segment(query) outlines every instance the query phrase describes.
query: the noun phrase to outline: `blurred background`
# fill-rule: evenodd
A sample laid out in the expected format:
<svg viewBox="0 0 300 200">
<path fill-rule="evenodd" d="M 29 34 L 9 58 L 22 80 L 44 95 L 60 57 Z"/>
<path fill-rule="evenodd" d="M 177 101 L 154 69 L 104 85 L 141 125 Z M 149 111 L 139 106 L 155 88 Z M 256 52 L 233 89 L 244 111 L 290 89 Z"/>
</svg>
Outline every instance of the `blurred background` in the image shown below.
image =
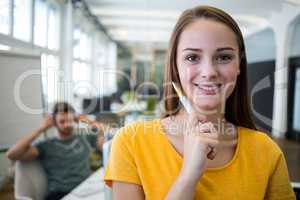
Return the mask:
<svg viewBox="0 0 300 200">
<path fill-rule="evenodd" d="M 12 90 L 6 87 L 9 80 L 16 81 L 17 77 L 13 79 L 8 78 L 14 62 L 18 60 L 18 66 L 23 63 L 24 70 L 36 69 L 30 65 L 24 65 L 29 59 L 23 59 L 27 56 L 40 59 L 40 76 L 28 83 L 26 93 L 27 103 L 40 110 L 39 114 L 50 112 L 54 102 L 61 100 L 67 101 L 74 105 L 78 113 L 84 113 L 97 120 L 118 127 L 135 120 L 148 120 L 158 117 L 163 110 L 162 99 L 165 56 L 171 32 L 181 12 L 186 9 L 199 5 L 209 5 L 218 7 L 229 13 L 238 23 L 245 39 L 248 64 L 249 88 L 252 115 L 257 126 L 271 136 L 282 148 L 286 155 L 292 180 L 296 186 L 300 179 L 300 43 L 300 0 L 229 0 L 225 1 L 187 0 L 175 0 L 171 1 L 157 0 L 148 1 L 144 0 L 0 0 L 0 37 L 1 99 L 2 109 L 7 109 L 11 106 L 17 107 L 16 103 L 6 106 L 5 102 L 13 102 Z M 6 140 L 8 134 L 5 128 L 10 122 L 7 118 L 7 113 L 2 110 L 0 135 L 1 139 L 0 174 L 0 186 L 4 184 L 9 165 L 4 153 L 18 136 Z M 10 116 L 14 120 L 17 112 Z M 14 58 L 4 62 L 8 57 Z"/>
</svg>

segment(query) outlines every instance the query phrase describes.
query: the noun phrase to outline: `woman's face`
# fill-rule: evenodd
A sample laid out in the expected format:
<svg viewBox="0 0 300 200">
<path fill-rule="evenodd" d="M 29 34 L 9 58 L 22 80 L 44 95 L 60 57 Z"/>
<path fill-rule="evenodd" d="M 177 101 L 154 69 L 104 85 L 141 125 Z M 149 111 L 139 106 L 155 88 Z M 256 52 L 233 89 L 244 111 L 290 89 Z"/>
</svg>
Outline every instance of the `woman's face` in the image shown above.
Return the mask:
<svg viewBox="0 0 300 200">
<path fill-rule="evenodd" d="M 182 87 L 189 100 L 191 101 L 195 109 L 205 112 L 206 111 L 216 111 L 225 106 L 226 99 L 233 92 L 239 70 L 239 65 L 240 61 L 238 44 L 234 32 L 224 24 L 207 19 L 200 19 L 188 25 L 181 34 L 177 48 L 177 66 Z"/>
</svg>

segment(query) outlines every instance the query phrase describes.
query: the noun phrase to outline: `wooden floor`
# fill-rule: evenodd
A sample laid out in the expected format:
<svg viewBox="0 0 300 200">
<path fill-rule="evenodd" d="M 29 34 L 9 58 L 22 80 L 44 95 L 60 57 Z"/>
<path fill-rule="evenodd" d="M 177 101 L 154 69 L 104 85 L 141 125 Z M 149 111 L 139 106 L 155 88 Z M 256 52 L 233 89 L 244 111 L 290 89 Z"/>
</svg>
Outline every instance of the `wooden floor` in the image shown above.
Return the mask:
<svg viewBox="0 0 300 200">
<path fill-rule="evenodd" d="M 0 189 L 0 199 L 3 200 L 14 200 L 13 184 L 11 180 L 8 180 L 4 185 L 4 187 Z"/>
<path fill-rule="evenodd" d="M 285 157 L 288 167 L 290 178 L 292 182 L 300 182 L 300 143 L 293 141 L 285 139 L 274 139 L 277 144 L 279 145 L 283 152 L 285 156 Z"/>
</svg>

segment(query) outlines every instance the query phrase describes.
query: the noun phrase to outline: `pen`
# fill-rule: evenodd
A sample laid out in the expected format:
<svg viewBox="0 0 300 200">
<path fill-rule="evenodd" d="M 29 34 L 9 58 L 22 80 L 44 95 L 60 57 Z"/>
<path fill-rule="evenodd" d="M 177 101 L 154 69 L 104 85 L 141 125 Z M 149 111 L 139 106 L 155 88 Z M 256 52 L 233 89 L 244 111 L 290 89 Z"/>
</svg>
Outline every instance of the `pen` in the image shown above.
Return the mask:
<svg viewBox="0 0 300 200">
<path fill-rule="evenodd" d="M 187 98 L 188 97 L 184 96 L 181 90 L 176 83 L 172 82 L 172 84 L 176 92 L 179 97 L 180 102 L 181 102 L 188 113 L 190 114 L 194 111 L 192 106 L 190 102 Z"/>
</svg>

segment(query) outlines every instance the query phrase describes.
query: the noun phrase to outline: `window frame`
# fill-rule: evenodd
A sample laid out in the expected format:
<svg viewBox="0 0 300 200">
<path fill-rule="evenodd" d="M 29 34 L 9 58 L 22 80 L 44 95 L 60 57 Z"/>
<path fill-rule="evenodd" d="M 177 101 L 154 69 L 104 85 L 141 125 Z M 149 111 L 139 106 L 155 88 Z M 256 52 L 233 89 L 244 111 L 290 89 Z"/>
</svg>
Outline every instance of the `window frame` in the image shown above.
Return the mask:
<svg viewBox="0 0 300 200">
<path fill-rule="evenodd" d="M 298 141 L 300 144 L 300 131 L 298 131 L 293 128 L 294 117 L 294 113 L 295 97 L 296 77 L 296 72 L 298 68 L 300 71 L 300 56 L 296 56 L 298 57 L 292 57 L 289 59 L 289 63 L 288 82 L 288 111 L 287 130 L 286 137 Z"/>
<path fill-rule="evenodd" d="M 15 25 L 15 1 L 17 0 L 13 0 L 12 3 L 12 16 L 11 14 L 12 22 L 12 37 L 13 37 L 18 40 L 30 43 L 32 43 L 33 39 L 33 32 L 34 18 L 35 12 L 34 14 L 35 9 L 34 11 L 35 0 L 30 0 L 30 2 L 28 6 L 30 7 L 29 16 L 29 29 L 28 27 L 29 33 L 29 38 L 21 38 L 15 35 L 16 30 Z M 29 0 L 24 0 L 27 1 Z"/>
</svg>

